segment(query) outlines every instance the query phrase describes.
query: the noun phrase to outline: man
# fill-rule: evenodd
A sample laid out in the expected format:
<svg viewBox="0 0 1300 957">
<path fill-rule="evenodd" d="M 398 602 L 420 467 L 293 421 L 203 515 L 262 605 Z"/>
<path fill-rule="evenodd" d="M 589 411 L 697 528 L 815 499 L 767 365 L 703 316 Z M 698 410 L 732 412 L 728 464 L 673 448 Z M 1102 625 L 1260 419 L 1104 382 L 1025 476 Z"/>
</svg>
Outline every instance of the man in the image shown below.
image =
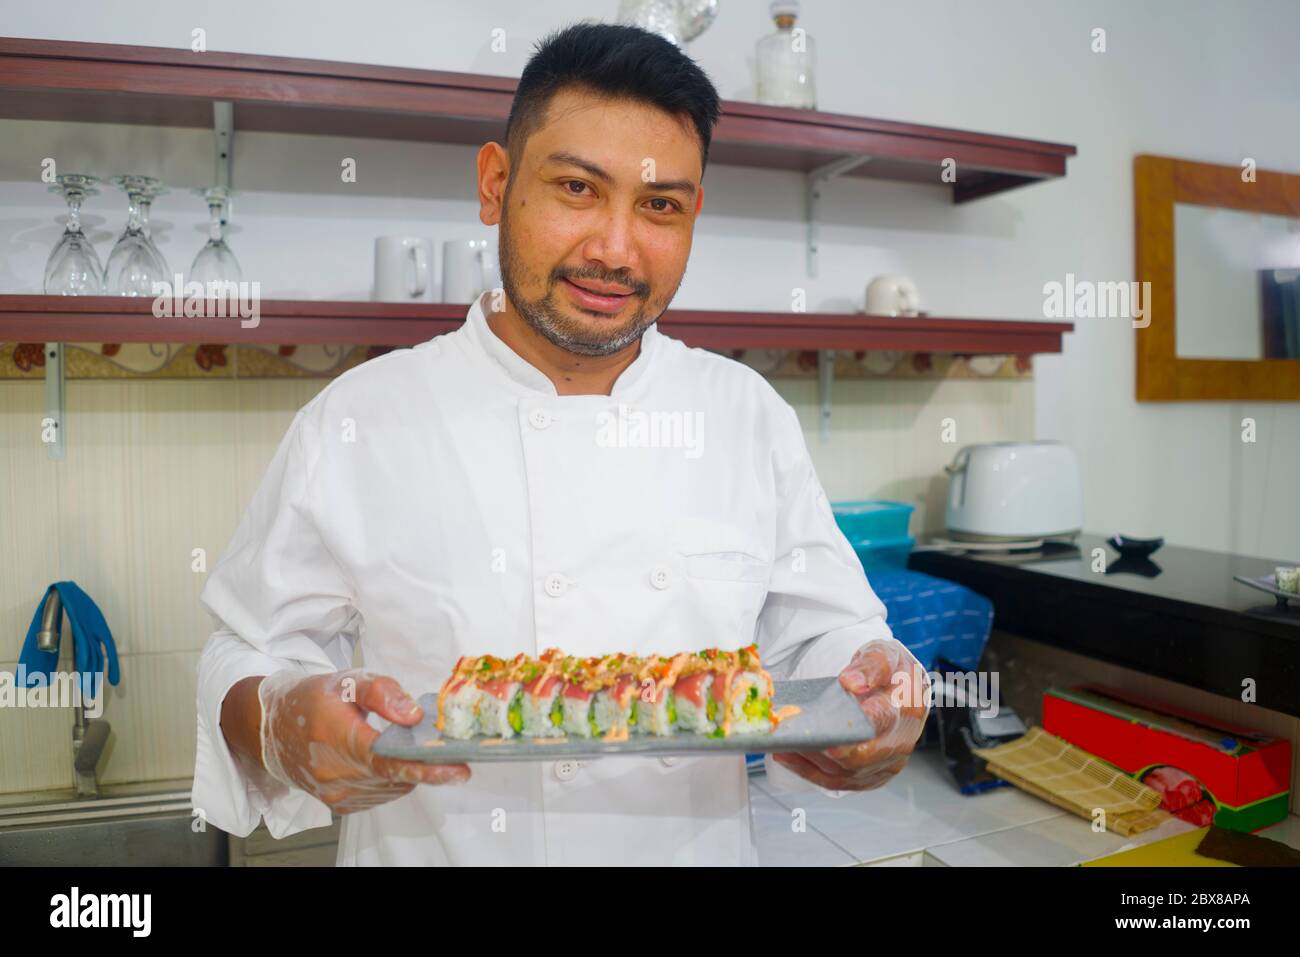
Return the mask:
<svg viewBox="0 0 1300 957">
<path fill-rule="evenodd" d="M 521 77 L 502 147 L 489 142 L 477 156 L 481 220 L 498 226 L 503 289 L 484 293 L 458 331 L 371 361 L 341 376 L 298 412 L 201 599 L 219 622 L 199 662 L 199 739 L 193 800 L 213 824 L 244 836 L 263 818 L 276 838 L 343 816 L 341 864 L 741 864 L 754 862 L 742 757 L 663 758 L 438 766 L 377 758 L 369 716 L 410 725 L 422 716 L 411 696 L 437 690 L 461 655 L 535 655 L 549 646 L 582 656 L 619 651 L 641 655 L 756 643 L 776 678 L 835 676 L 859 701 L 879 732 L 870 742 L 825 753 L 776 755 L 776 762 L 819 786 L 846 791 L 880 786 L 901 769 L 925 722 L 924 672 L 889 631 L 882 607 L 831 513 L 792 408 L 752 369 L 661 335 L 654 324 L 679 287 L 689 254 L 718 97 L 703 71 L 667 41 L 629 26 L 582 25 L 557 33 L 540 46 Z M 350 668 L 359 647 L 366 670 Z"/>
</svg>

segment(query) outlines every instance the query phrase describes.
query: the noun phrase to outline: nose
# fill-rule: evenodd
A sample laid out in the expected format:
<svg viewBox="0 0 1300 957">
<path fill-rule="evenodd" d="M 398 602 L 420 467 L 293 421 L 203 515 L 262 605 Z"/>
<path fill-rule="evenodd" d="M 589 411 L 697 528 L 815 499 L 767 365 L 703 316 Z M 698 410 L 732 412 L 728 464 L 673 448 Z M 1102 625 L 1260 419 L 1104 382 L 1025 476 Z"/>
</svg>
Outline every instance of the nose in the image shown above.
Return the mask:
<svg viewBox="0 0 1300 957">
<path fill-rule="evenodd" d="M 635 276 L 638 271 L 635 232 L 636 225 L 635 212 L 629 209 L 617 210 L 611 209 L 600 221 L 597 227 L 583 245 L 582 253 L 585 262 L 597 262 L 604 266 L 609 272 Z M 608 275 L 605 280 L 627 284 L 625 280 L 620 280 Z"/>
</svg>

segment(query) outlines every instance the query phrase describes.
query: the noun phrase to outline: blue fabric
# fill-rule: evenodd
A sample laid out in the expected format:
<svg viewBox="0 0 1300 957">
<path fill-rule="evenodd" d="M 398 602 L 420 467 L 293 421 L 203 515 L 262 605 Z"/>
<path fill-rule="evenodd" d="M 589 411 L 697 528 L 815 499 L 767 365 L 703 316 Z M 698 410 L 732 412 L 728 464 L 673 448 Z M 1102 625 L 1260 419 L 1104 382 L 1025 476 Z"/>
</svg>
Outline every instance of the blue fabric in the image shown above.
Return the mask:
<svg viewBox="0 0 1300 957">
<path fill-rule="evenodd" d="M 928 672 L 934 670 L 934 659 L 940 655 L 965 670 L 976 670 L 991 631 L 993 608 L 990 600 L 962 586 L 947 580 L 904 569 L 891 569 L 868 573 L 868 582 L 888 610 L 887 621 L 894 636 L 914 654 Z"/>
<path fill-rule="evenodd" d="M 74 643 L 74 667 L 81 679 L 83 695 L 94 698 L 99 696 L 101 676 L 106 667 L 110 684 L 118 685 L 120 677 L 117 654 L 114 640 L 103 616 L 96 604 L 74 581 L 62 581 L 50 585 L 36 608 L 18 663 L 26 670 L 25 684 L 29 687 L 44 682 L 51 685 L 58 666 L 58 654 L 39 649 L 37 642 L 45 602 L 52 590 L 58 589 L 62 606 L 55 617 L 55 632 L 61 631 L 63 612 L 67 613 L 70 624 L 71 639 Z"/>
</svg>

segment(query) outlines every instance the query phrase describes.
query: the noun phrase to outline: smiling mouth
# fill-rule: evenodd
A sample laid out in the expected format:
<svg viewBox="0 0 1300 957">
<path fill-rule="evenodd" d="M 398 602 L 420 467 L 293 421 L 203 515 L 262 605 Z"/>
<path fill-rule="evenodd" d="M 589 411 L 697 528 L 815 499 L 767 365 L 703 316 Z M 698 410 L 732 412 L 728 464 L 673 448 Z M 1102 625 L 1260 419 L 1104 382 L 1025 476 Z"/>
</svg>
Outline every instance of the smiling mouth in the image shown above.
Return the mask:
<svg viewBox="0 0 1300 957">
<path fill-rule="evenodd" d="M 599 292 L 585 288 L 577 283 L 565 278 L 563 282 L 573 300 L 584 309 L 604 313 L 614 313 L 619 311 L 634 294 L 630 293 L 615 293 Z"/>
</svg>

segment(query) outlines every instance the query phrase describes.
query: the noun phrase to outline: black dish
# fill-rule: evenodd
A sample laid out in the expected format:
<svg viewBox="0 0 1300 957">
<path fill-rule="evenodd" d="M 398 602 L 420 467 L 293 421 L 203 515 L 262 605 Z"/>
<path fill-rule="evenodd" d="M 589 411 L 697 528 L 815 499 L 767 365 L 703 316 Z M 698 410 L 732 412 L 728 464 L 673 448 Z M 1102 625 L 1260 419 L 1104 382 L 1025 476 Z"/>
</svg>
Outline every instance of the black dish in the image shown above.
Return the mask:
<svg viewBox="0 0 1300 957">
<path fill-rule="evenodd" d="M 1108 544 L 1126 558 L 1144 558 L 1152 554 L 1164 545 L 1164 538 L 1142 539 L 1116 534 L 1106 540 Z"/>
</svg>

